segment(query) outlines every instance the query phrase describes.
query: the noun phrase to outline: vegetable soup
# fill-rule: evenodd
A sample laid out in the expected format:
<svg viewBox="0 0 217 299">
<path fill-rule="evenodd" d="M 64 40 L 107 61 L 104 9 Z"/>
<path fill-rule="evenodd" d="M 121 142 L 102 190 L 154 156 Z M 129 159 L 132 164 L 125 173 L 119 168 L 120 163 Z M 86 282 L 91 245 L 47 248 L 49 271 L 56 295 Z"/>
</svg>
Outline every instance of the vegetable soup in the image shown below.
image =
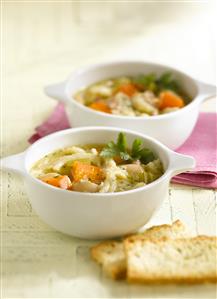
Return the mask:
<svg viewBox="0 0 217 299">
<path fill-rule="evenodd" d="M 174 79 L 172 73 L 167 72 L 158 77 L 154 74 L 140 75 L 134 77 L 126 76 L 100 81 L 77 92 L 74 96 L 75 99 L 82 104 L 92 109 L 102 112 L 116 115 L 131 116 L 148 116 L 146 117 L 172 112 L 180 109 L 186 105 L 190 100 L 187 94 L 183 90 L 178 81 Z"/>
<path fill-rule="evenodd" d="M 116 142 L 111 141 L 107 144 L 95 144 L 72 146 L 57 150 L 47 155 L 35 163 L 31 170 L 31 174 L 43 182 L 59 188 L 71 191 L 86 192 L 98 192 L 102 193 L 126 191 L 132 189 L 138 188 L 150 183 L 160 177 L 164 172 L 163 167 L 161 162 L 150 149 L 143 147 L 141 139 L 135 139 L 131 148 L 128 147 L 125 134 L 120 133 Z"/>
</svg>

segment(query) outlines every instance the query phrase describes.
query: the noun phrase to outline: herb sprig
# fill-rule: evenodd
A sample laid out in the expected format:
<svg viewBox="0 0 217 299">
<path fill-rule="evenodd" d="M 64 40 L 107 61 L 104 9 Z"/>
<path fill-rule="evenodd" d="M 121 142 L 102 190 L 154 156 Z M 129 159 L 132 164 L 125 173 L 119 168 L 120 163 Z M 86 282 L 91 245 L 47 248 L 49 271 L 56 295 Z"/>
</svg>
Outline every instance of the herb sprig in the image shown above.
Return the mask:
<svg viewBox="0 0 217 299">
<path fill-rule="evenodd" d="M 158 79 L 154 73 L 152 73 L 145 75 L 139 75 L 134 78 L 133 81 L 137 86 L 144 90 L 151 90 L 155 93 L 157 94 L 162 91 L 165 90 L 171 90 L 177 93 L 181 91 L 180 87 L 177 81 L 177 80 L 174 79 L 172 73 L 168 72 L 164 72 Z"/>
<path fill-rule="evenodd" d="M 121 132 L 118 136 L 116 144 L 114 141 L 109 142 L 102 150 L 100 153 L 101 158 L 102 157 L 109 158 L 113 158 L 118 156 L 124 161 L 131 161 L 140 160 L 143 164 L 147 164 L 155 159 L 155 157 L 153 153 L 150 149 L 143 147 L 142 146 L 142 140 L 140 139 L 135 139 L 132 145 L 132 149 L 128 149 L 127 143 L 126 136 L 125 134 Z"/>
<path fill-rule="evenodd" d="M 169 72 L 164 72 L 156 81 L 157 86 L 158 84 L 158 88 L 160 91 L 165 90 L 171 90 L 177 93 L 181 91 L 180 88 L 179 83 L 174 79 L 172 74 Z"/>
</svg>

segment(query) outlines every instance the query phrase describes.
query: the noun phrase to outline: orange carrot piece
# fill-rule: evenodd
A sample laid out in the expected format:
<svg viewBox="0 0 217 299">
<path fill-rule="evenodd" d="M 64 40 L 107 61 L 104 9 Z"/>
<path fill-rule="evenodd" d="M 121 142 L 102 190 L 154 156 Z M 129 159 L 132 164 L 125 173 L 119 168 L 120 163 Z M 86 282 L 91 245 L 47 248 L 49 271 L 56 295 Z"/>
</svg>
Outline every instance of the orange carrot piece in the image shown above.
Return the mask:
<svg viewBox="0 0 217 299">
<path fill-rule="evenodd" d="M 91 165 L 87 163 L 78 161 L 75 161 L 72 166 L 72 174 L 73 180 L 74 182 L 78 182 L 82 180 L 82 179 L 86 179 L 89 180 L 94 183 L 99 184 L 105 179 L 105 175 L 103 170 L 99 167 Z"/>
<path fill-rule="evenodd" d="M 56 177 L 43 178 L 45 179 L 41 178 L 43 179 L 40 179 L 46 183 L 59 188 L 64 189 L 65 189 L 65 190 L 70 188 L 71 186 L 72 185 L 70 180 L 68 176 L 66 175 L 60 175 Z"/>
<path fill-rule="evenodd" d="M 132 96 L 138 91 L 134 84 L 130 83 L 126 83 L 128 84 L 121 85 L 118 89 L 118 92 L 122 92 L 131 97 Z"/>
<path fill-rule="evenodd" d="M 184 102 L 182 98 L 173 92 L 171 91 L 162 91 L 160 94 L 160 104 L 159 108 L 162 109 L 169 107 L 178 107 L 180 108 L 184 106 Z"/>
<path fill-rule="evenodd" d="M 111 113 L 111 110 L 107 104 L 103 101 L 98 101 L 94 102 L 88 106 L 89 108 L 99 111 L 107 113 Z"/>
</svg>

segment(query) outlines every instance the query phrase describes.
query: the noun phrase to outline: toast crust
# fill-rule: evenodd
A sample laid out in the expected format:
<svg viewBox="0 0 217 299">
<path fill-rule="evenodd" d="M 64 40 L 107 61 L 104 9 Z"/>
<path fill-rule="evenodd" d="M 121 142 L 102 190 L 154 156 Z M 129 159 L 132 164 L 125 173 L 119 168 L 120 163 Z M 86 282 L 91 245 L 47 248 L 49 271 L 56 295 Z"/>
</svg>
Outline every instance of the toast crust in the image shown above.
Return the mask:
<svg viewBox="0 0 217 299">
<path fill-rule="evenodd" d="M 170 279 L 165 279 L 167 278 L 162 279 L 158 278 L 149 278 L 151 279 L 145 278 L 128 278 L 127 276 L 127 281 L 128 283 L 147 284 L 149 283 L 154 284 L 194 284 L 213 283 L 217 283 L 217 278 L 212 276 L 202 277 L 195 278 L 189 277 L 184 278 L 180 276 L 174 276 Z"/>
<path fill-rule="evenodd" d="M 167 234 L 169 234 L 173 235 L 173 238 L 176 238 L 175 233 L 179 232 L 177 233 L 181 234 L 182 232 L 182 237 L 181 235 L 179 236 L 180 238 L 185 236 L 186 237 L 189 235 L 184 224 L 179 220 L 177 220 L 171 224 L 166 224 L 155 226 L 152 227 L 139 234 L 132 235 L 124 239 L 124 243 L 127 239 L 127 241 L 138 240 L 140 239 L 141 240 L 149 238 L 153 239 L 160 239 L 163 237 L 157 235 L 162 233 L 165 235 L 167 231 Z"/>
<path fill-rule="evenodd" d="M 125 259 L 122 261 L 117 263 L 111 264 L 103 265 L 103 271 L 114 280 L 120 280 L 126 278 L 126 261 Z"/>
</svg>

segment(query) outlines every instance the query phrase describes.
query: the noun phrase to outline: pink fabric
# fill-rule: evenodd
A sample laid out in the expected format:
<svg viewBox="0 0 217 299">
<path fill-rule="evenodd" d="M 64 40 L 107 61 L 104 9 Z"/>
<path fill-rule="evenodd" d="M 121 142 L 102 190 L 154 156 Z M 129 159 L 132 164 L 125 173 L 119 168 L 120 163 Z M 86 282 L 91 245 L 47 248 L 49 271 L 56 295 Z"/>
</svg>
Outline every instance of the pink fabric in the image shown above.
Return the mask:
<svg viewBox="0 0 217 299">
<path fill-rule="evenodd" d="M 42 124 L 35 128 L 35 130 L 36 132 L 29 138 L 28 142 L 32 144 L 33 143 L 42 137 L 43 137 L 57 131 L 63 130 L 69 128 L 70 128 L 70 126 L 63 104 L 58 104 L 55 108 L 51 115 L 49 116 L 47 120 L 45 120 Z"/>
<path fill-rule="evenodd" d="M 217 113 L 201 113 L 199 117 L 198 121 L 191 135 L 188 139 L 176 152 L 193 156 L 196 160 L 196 166 L 195 170 L 187 173 L 183 173 L 174 177 L 171 181 L 175 183 L 190 185 L 202 187 L 207 188 L 217 188 Z"/>
<path fill-rule="evenodd" d="M 196 167 L 194 171 L 183 173 L 174 177 L 171 181 L 175 183 L 201 187 L 208 188 L 217 188 L 217 113 L 201 113 L 199 117 L 198 121 L 191 135 L 188 139 L 176 152 L 193 156 L 196 160 Z M 67 116 L 65 112 L 63 104 L 58 104 L 48 119 L 36 128 L 36 133 L 30 137 L 29 142 L 33 143 L 40 138 L 56 131 L 57 131 L 69 128 L 70 126 Z"/>
</svg>

